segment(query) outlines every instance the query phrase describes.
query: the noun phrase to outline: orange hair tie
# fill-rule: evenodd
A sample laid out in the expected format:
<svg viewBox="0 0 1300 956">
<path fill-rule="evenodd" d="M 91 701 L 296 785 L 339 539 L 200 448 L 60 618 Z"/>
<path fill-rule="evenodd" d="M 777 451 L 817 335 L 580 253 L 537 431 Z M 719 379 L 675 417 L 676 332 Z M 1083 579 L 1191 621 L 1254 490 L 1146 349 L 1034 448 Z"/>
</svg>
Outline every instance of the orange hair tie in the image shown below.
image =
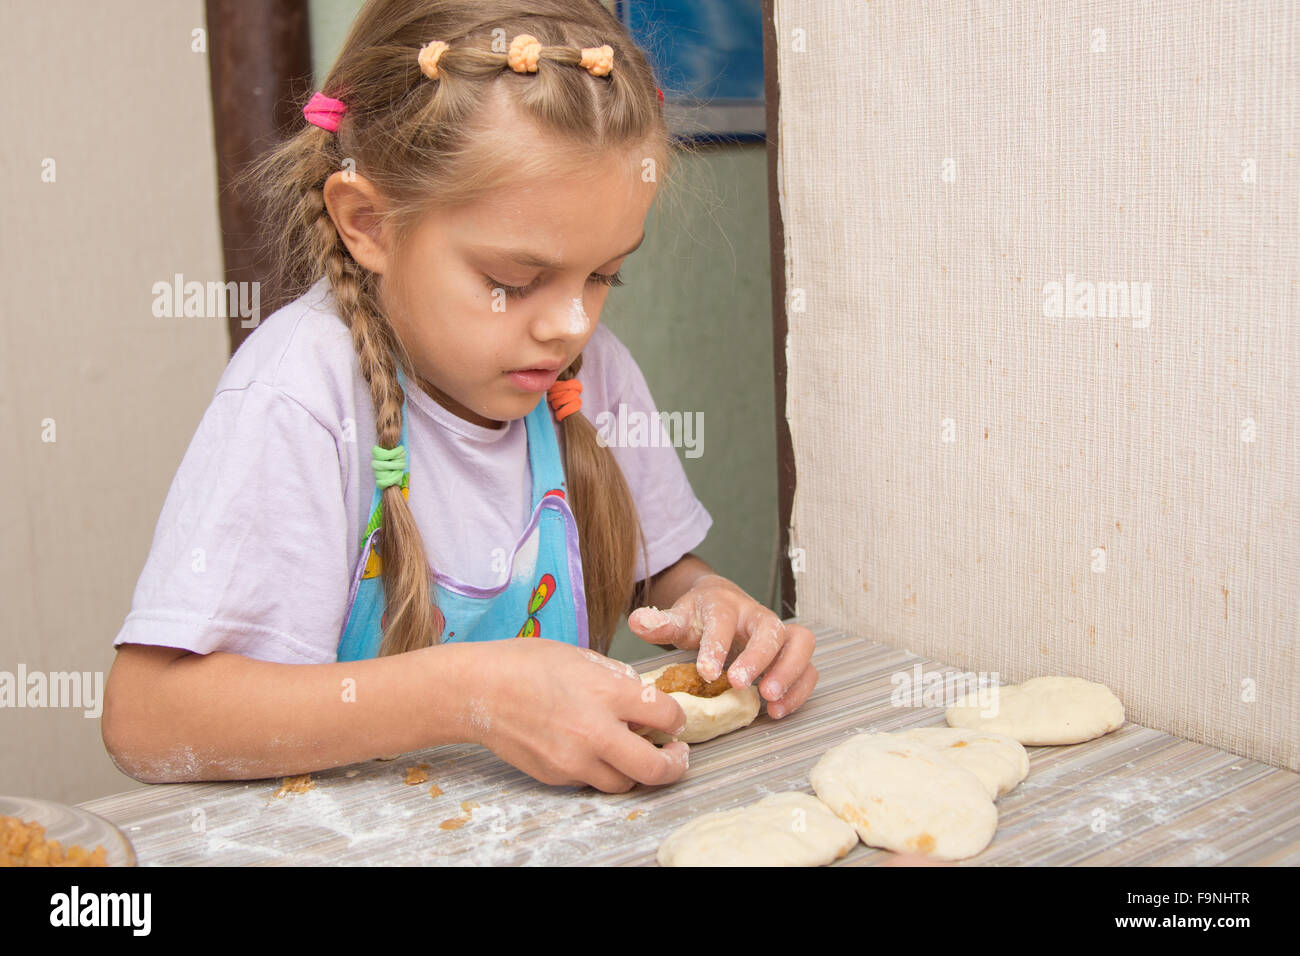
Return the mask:
<svg viewBox="0 0 1300 956">
<path fill-rule="evenodd" d="M 444 41 L 435 40 L 425 45 L 420 51 L 418 57 L 418 62 L 423 74 L 430 79 L 439 79 L 438 61 L 450 46 Z"/>
<path fill-rule="evenodd" d="M 535 36 L 527 34 L 520 34 L 513 39 L 510 45 L 507 56 L 507 62 L 510 68 L 517 72 L 537 72 L 542 45 Z"/>
<path fill-rule="evenodd" d="M 581 68 L 587 69 L 593 76 L 604 76 L 609 74 L 612 70 L 614 52 L 611 46 L 605 45 L 598 47 L 581 49 Z"/>
<path fill-rule="evenodd" d="M 582 383 L 574 377 L 573 379 L 558 381 L 548 389 L 547 396 L 557 422 L 561 421 L 581 408 L 581 399 Z"/>
</svg>

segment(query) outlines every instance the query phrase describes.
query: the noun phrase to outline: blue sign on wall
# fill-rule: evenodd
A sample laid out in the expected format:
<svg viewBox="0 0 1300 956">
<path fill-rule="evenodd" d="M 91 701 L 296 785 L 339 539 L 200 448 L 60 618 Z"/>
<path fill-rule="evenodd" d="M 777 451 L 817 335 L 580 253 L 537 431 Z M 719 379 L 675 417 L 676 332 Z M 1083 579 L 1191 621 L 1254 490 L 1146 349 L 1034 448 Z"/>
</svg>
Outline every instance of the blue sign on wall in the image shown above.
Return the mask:
<svg viewBox="0 0 1300 956">
<path fill-rule="evenodd" d="M 665 94 L 670 125 L 675 133 L 699 139 L 763 139 L 765 127 L 761 0 L 611 0 L 613 8 L 650 60 Z"/>
</svg>

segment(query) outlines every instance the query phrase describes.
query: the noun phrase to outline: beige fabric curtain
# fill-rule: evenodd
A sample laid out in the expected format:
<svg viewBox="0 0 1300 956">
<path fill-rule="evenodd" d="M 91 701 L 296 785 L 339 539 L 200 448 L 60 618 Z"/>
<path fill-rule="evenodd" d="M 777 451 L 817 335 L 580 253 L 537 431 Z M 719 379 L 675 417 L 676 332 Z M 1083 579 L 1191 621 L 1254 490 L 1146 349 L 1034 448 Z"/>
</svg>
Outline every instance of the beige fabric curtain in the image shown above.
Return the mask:
<svg viewBox="0 0 1300 956">
<path fill-rule="evenodd" d="M 1297 641 L 1300 619 L 1300 25 L 1296 2 L 864 2 L 860 0 L 777 0 L 781 209 L 785 226 L 790 424 L 798 478 L 792 523 L 799 615 L 865 634 L 970 671 L 997 671 L 1003 683 L 1057 673 L 1106 682 L 1124 701 L 1131 721 L 1300 771 Z"/>
</svg>

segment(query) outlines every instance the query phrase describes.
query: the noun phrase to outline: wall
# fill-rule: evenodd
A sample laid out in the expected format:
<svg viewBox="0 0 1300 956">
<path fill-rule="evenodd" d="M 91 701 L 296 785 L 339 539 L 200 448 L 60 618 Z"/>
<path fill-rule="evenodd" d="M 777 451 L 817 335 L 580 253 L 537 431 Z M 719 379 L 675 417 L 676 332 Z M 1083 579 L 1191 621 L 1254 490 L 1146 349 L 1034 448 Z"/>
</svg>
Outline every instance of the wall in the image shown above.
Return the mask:
<svg viewBox="0 0 1300 956">
<path fill-rule="evenodd" d="M 7 545 L 0 552 L 0 671 L 78 672 L 106 676 L 115 655 L 111 645 L 127 613 L 166 492 L 228 356 L 228 332 L 223 318 L 155 318 L 152 285 L 181 273 L 187 280 L 222 280 L 207 57 L 192 50 L 192 31 L 206 26 L 202 1 L 97 3 L 90 0 L 57 3 L 6 3 L 0 6 L 0 58 L 7 64 L 2 104 L 6 127 L 0 161 L 0 191 L 7 221 L 0 235 L 0 427 L 7 439 L 6 467 L 0 470 L 0 530 Z M 74 802 L 138 786 L 113 766 L 102 745 L 99 720 L 84 717 L 84 708 L 0 709 L 0 792 Z"/>
<path fill-rule="evenodd" d="M 790 421 L 798 477 L 791 541 L 804 552 L 798 584 L 798 613 L 973 671 L 997 671 L 1004 682 L 1065 673 L 1108 683 L 1136 722 L 1293 770 L 1300 769 L 1296 636 L 1300 629 L 1300 334 L 1295 326 L 1300 298 L 1300 113 L 1296 3 L 1062 2 L 903 5 L 777 0 L 782 215 L 785 223 Z M 1086 284 L 1136 283 L 1134 304 L 1088 315 Z"/>
</svg>

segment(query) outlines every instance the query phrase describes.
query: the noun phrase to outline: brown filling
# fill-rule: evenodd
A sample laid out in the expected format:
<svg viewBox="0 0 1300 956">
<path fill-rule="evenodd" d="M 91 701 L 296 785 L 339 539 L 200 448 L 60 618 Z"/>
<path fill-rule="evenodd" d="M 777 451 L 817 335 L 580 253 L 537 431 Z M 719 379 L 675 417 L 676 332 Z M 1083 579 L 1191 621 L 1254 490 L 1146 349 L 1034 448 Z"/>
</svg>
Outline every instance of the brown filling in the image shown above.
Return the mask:
<svg viewBox="0 0 1300 956">
<path fill-rule="evenodd" d="M 34 821 L 24 821 L 17 817 L 0 816 L 0 867 L 37 866 L 103 867 L 107 865 L 105 848 L 98 844 L 93 852 L 76 845 L 65 849 L 58 840 L 45 840 L 45 827 Z"/>
<path fill-rule="evenodd" d="M 655 688 L 666 693 L 681 692 L 698 697 L 709 698 L 718 696 L 731 688 L 725 671 L 714 681 L 706 682 L 699 674 L 693 661 L 669 666 L 655 681 Z"/>
</svg>

